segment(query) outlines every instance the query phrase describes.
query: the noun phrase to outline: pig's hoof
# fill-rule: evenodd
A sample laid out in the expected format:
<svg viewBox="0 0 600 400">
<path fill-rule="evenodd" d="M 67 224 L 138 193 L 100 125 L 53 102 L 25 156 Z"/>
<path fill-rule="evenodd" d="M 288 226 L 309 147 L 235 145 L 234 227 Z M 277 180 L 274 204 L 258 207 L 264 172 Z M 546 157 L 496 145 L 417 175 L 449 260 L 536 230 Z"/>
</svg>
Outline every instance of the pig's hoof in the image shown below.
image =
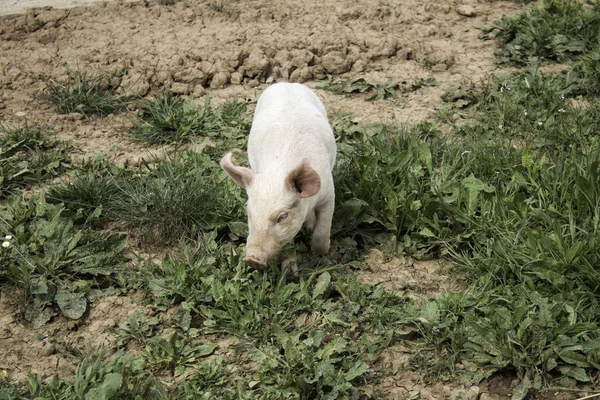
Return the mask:
<svg viewBox="0 0 600 400">
<path fill-rule="evenodd" d="M 291 256 L 283 260 L 281 266 L 283 271 L 289 268 L 293 275 L 293 276 L 297 277 L 298 275 L 298 258 L 296 252 L 293 252 L 295 253 Z"/>
<path fill-rule="evenodd" d="M 263 270 L 267 268 L 267 264 L 264 260 L 254 257 L 250 256 L 246 256 L 243 260 L 246 264 L 254 268 L 259 270 Z"/>
</svg>

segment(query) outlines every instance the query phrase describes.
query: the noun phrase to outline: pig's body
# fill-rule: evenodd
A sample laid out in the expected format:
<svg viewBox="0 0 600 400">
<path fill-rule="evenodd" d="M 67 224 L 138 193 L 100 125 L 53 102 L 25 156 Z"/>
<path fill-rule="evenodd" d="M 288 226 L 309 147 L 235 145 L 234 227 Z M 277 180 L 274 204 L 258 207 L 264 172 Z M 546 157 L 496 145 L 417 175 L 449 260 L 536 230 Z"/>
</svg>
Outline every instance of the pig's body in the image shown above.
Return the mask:
<svg viewBox="0 0 600 400">
<path fill-rule="evenodd" d="M 266 268 L 266 262 L 298 233 L 303 223 L 313 231 L 312 250 L 321 255 L 329 250 L 329 238 L 334 205 L 334 190 L 332 172 L 336 157 L 336 147 L 334 135 L 328 122 L 325 108 L 316 95 L 306 86 L 295 83 L 279 83 L 271 86 L 263 92 L 258 101 L 248 143 L 248 156 L 251 170 L 233 165 L 230 153 L 223 158 L 221 164 L 237 183 L 246 188 L 248 196 L 249 235 L 247 245 L 246 262 L 258 268 Z"/>
<path fill-rule="evenodd" d="M 248 141 L 248 157 L 251 169 L 256 173 L 270 169 L 286 172 L 294 168 L 302 157 L 306 157 L 317 172 L 330 177 L 336 158 L 336 145 L 334 135 L 328 122 L 326 110 L 316 95 L 305 85 L 294 83 L 279 83 L 271 86 L 264 91 L 258 101 Z"/>
</svg>

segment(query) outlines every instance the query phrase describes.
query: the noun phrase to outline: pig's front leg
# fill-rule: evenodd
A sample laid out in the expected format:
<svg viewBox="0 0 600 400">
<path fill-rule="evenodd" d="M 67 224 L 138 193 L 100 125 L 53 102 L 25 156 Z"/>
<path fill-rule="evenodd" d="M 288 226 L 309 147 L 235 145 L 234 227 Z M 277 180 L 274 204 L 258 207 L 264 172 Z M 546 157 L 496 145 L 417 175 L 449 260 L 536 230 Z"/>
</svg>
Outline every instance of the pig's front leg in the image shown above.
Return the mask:
<svg viewBox="0 0 600 400">
<path fill-rule="evenodd" d="M 304 228 L 312 232 L 314 230 L 316 222 L 316 218 L 315 211 L 313 208 L 312 210 L 310 210 L 303 224 Z"/>
<path fill-rule="evenodd" d="M 311 248 L 314 253 L 320 255 L 326 254 L 329 250 L 330 242 L 330 234 L 334 208 L 334 199 L 330 199 L 320 207 L 315 208 L 316 221 L 312 236 Z"/>
</svg>

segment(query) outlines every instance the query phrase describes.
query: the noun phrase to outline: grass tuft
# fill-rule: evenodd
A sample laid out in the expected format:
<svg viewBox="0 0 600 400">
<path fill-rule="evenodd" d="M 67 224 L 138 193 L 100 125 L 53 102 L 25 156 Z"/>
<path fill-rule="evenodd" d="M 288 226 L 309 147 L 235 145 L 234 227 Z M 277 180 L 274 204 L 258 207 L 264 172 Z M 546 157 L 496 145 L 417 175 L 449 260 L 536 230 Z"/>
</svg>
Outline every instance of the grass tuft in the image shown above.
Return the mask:
<svg viewBox="0 0 600 400">
<path fill-rule="evenodd" d="M 69 81 L 63 84 L 52 81 L 48 82 L 45 96 L 45 100 L 57 110 L 60 114 L 80 113 L 87 117 L 94 115 L 104 117 L 110 114 L 125 111 L 131 100 L 130 98 L 115 96 L 113 94 L 115 88 L 111 85 L 110 80 L 106 77 L 91 77 L 84 71 L 74 70 L 67 68 L 69 75 Z"/>
<path fill-rule="evenodd" d="M 140 169 L 139 173 L 133 174 L 129 171 L 84 171 L 78 175 L 66 186 L 50 188 L 49 197 L 53 202 L 63 202 L 72 213 L 79 212 L 87 215 L 101 206 L 102 218 L 117 222 L 140 233 L 144 240 L 160 240 L 166 244 L 176 242 L 183 237 L 193 238 L 201 232 L 217 230 L 224 235 L 230 232 L 238 232 L 242 217 L 243 201 L 234 183 L 230 182 L 218 165 L 205 154 L 188 151 L 175 154 L 172 159 L 160 161 L 153 166 L 146 164 L 146 169 Z"/>
<path fill-rule="evenodd" d="M 11 194 L 15 194 L 17 190 L 25 188 L 32 185 L 41 183 L 66 171 L 69 165 L 70 158 L 68 153 L 69 147 L 63 142 L 50 138 L 49 130 L 45 127 L 33 127 L 28 125 L 18 128 L 9 128 L 0 124 L 0 200 Z"/>
<path fill-rule="evenodd" d="M 195 104 L 192 97 L 186 99 L 175 97 L 169 92 L 162 92 L 153 100 L 144 101 L 139 111 L 140 121 L 135 123 L 132 134 L 135 139 L 152 144 L 179 143 L 192 140 L 196 137 L 201 136 L 223 139 L 234 140 L 246 136 L 250 129 L 251 120 L 247 116 L 246 103 L 239 101 L 231 101 L 217 107 L 213 107 L 210 102 L 210 97 L 205 97 L 204 107 Z"/>
<path fill-rule="evenodd" d="M 222 13 L 223 12 L 227 12 L 229 8 L 230 4 L 230 0 L 214 0 L 209 3 L 209 9 L 213 10 L 214 11 Z"/>
</svg>

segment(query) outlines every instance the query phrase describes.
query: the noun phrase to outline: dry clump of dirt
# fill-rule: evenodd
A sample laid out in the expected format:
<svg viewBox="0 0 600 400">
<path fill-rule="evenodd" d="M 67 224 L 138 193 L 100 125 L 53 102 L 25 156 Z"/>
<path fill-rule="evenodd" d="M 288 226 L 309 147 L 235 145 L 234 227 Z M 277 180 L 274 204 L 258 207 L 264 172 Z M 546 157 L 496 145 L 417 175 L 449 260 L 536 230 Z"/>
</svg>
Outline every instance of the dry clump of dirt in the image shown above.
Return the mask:
<svg viewBox="0 0 600 400">
<path fill-rule="evenodd" d="M 140 295 L 126 296 L 111 296 L 96 298 L 83 319 L 74 321 L 63 317 L 54 318 L 51 322 L 36 330 L 27 322 L 20 319 L 18 294 L 12 287 L 3 287 L 0 296 L 0 370 L 6 370 L 14 381 L 24 381 L 29 373 L 40 374 L 43 378 L 55 375 L 63 379 L 71 377 L 77 361 L 67 356 L 78 351 L 86 351 L 104 346 L 108 348 L 116 343 L 117 337 L 109 331 L 137 309 L 145 309 L 139 303 Z"/>
<path fill-rule="evenodd" d="M 511 397 L 490 397 L 488 393 L 484 393 L 479 386 L 472 386 L 467 388 L 457 384 L 445 382 L 438 382 L 431 384 L 427 384 L 421 381 L 421 377 L 417 374 L 412 372 L 405 372 L 383 378 L 377 385 L 375 389 L 382 392 L 386 399 L 403 400 L 415 399 L 440 400 L 452 400 L 461 399 L 461 393 L 468 400 L 506 400 Z"/>
<path fill-rule="evenodd" d="M 123 160 L 142 152 L 143 146 L 130 140 L 128 132 L 132 115 L 94 119 L 91 123 L 79 115 L 57 116 L 41 97 L 49 80 L 65 84 L 69 77 L 67 67 L 79 68 L 92 76 L 113 75 L 119 94 L 144 96 L 151 91 L 167 89 L 179 94 L 210 95 L 217 99 L 245 96 L 256 97 L 265 85 L 280 76 L 291 81 L 304 82 L 322 79 L 331 74 L 367 78 L 374 81 L 398 81 L 435 76 L 441 85 L 409 94 L 399 102 L 384 101 L 366 102 L 360 98 L 345 98 L 325 92 L 321 93 L 330 114 L 340 110 L 349 110 L 368 120 L 415 122 L 431 116 L 444 91 L 465 81 L 475 81 L 494 68 L 492 54 L 496 44 L 479 40 L 477 27 L 488 25 L 505 13 L 516 12 L 517 6 L 509 2 L 490 2 L 470 0 L 445 2 L 408 0 L 397 2 L 386 0 L 321 2 L 313 0 L 280 2 L 275 5 L 266 0 L 255 0 L 248 2 L 229 2 L 221 13 L 213 9 L 208 2 L 180 1 L 170 7 L 151 2 L 124 3 L 103 3 L 95 6 L 66 9 L 38 8 L 21 15 L 0 17 L 0 119 L 7 123 L 22 123 L 25 118 L 29 123 L 50 124 L 61 137 L 70 138 L 85 156 L 105 152 Z"/>
<path fill-rule="evenodd" d="M 410 362 L 414 350 L 399 343 L 384 350 L 378 360 L 379 365 L 386 367 L 390 374 L 382 379 L 373 389 L 382 391 L 387 399 L 437 399 L 452 400 L 464 398 L 471 400 L 507 400 L 511 398 L 513 391 L 521 380 L 510 372 L 496 374 L 487 380 L 474 384 L 461 384 L 454 380 L 446 381 L 442 380 L 434 382 L 429 381 L 411 367 Z M 570 397 L 556 397 L 562 400 L 573 399 Z M 465 365 L 459 364 L 456 369 L 464 369 Z"/>
</svg>

